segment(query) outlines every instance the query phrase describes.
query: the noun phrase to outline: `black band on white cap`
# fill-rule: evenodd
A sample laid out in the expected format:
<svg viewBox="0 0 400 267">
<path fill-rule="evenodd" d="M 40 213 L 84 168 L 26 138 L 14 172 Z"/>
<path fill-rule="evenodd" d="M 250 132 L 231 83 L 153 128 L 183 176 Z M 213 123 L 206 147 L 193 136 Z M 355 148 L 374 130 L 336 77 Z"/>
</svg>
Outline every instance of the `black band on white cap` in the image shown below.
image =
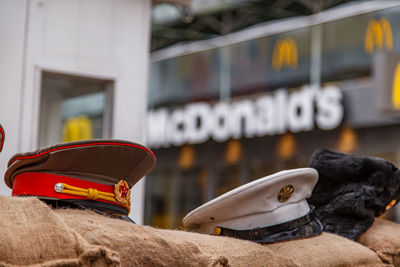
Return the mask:
<svg viewBox="0 0 400 267">
<path fill-rule="evenodd" d="M 215 234 L 218 235 L 231 237 L 253 241 L 259 243 L 270 243 L 295 239 L 302 238 L 310 237 L 318 235 L 323 231 L 323 227 L 319 220 L 315 217 L 314 212 L 314 207 L 312 207 L 312 210 L 306 215 L 297 219 L 277 225 L 262 228 L 258 228 L 246 230 L 238 230 L 221 227 L 216 227 Z"/>
</svg>

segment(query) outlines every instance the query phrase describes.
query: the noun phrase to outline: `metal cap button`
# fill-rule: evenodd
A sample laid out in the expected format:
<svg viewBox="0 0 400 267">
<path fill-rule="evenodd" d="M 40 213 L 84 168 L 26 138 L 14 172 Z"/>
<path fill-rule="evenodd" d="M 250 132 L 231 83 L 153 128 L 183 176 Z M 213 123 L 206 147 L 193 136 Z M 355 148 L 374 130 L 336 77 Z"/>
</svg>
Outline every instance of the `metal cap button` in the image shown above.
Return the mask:
<svg viewBox="0 0 400 267">
<path fill-rule="evenodd" d="M 56 192 L 61 193 L 63 191 L 64 187 L 61 183 L 57 183 L 56 185 L 55 183 L 54 189 Z"/>
</svg>

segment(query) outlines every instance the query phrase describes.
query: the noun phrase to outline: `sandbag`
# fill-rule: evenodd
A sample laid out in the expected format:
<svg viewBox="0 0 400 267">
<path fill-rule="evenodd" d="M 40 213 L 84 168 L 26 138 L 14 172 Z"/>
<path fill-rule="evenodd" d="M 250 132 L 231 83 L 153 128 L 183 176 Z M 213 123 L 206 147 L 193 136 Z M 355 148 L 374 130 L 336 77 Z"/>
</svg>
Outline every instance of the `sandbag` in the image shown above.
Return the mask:
<svg viewBox="0 0 400 267">
<path fill-rule="evenodd" d="M 103 216 L 87 210 L 67 209 L 58 209 L 54 210 L 64 220 L 66 224 L 80 234 L 90 243 L 94 245 L 104 245 L 118 252 L 123 266 L 238 266 L 300 266 L 285 256 L 276 253 L 268 248 L 253 242 L 225 237 L 220 237 L 175 230 L 166 230 L 158 229 L 148 226 L 143 226 L 124 221 Z"/>
<path fill-rule="evenodd" d="M 240 240 L 226 237 L 219 237 L 173 230 L 162 230 L 147 226 L 136 225 L 132 223 L 100 215 L 88 210 L 66 209 L 51 209 L 35 198 L 14 198 L 0 197 L 0 266 L 162 266 L 386 266 L 373 251 L 359 244 L 332 234 L 324 233 L 320 236 L 311 238 L 272 244 L 265 246 L 248 241 Z"/>
<path fill-rule="evenodd" d="M 64 223 L 60 217 L 53 213 L 51 209 L 36 198 L 24 198 L 0 197 L 0 266 L 106 266 L 120 266 L 119 254 L 103 246 L 92 245 L 87 242 L 78 234 Z"/>
<path fill-rule="evenodd" d="M 366 232 L 362 234 L 358 240 L 358 242 L 367 247 L 375 251 L 382 261 L 388 263 L 393 264 L 396 266 L 400 266 L 400 224 L 380 218 L 376 218 L 373 224 Z"/>
<path fill-rule="evenodd" d="M 350 240 L 334 234 L 324 232 L 319 236 L 310 238 L 294 240 L 286 242 L 282 242 L 265 245 L 268 248 L 280 254 L 288 257 L 302 266 L 307 266 L 311 267 L 320 266 L 328 267 L 341 266 L 368 266 L 372 267 L 383 266 L 389 266 L 391 265 L 384 264 L 376 254 L 370 249 Z"/>
</svg>

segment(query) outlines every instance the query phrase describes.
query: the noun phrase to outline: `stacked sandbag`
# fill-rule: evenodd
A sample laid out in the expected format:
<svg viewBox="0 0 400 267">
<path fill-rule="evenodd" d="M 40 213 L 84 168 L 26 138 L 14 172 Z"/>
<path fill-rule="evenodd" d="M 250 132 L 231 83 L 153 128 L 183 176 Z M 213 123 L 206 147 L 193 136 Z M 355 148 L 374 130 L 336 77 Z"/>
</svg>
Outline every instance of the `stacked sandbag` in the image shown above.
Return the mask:
<svg viewBox="0 0 400 267">
<path fill-rule="evenodd" d="M 373 224 L 366 232 L 362 234 L 358 240 L 359 243 L 373 250 L 380 257 L 383 262 L 395 265 L 396 266 L 400 266 L 400 225 L 398 224 L 384 219 L 376 218 Z"/>
<path fill-rule="evenodd" d="M 276 243 L 264 246 L 253 242 L 225 237 L 221 237 L 173 230 L 162 230 L 147 226 L 141 226 L 132 223 L 98 214 L 88 210 L 70 209 L 51 209 L 35 198 L 8 198 L 2 197 L 0 203 L 0 211 L 3 215 L 0 219 L 0 266 L 6 266 L 17 265 L 24 266 L 36 264 L 42 266 L 120 266 L 179 266 L 385 266 L 374 252 L 365 247 L 341 237 L 326 233 L 319 236 L 310 238 Z"/>
<path fill-rule="evenodd" d="M 119 266 L 120 262 L 118 254 L 105 246 L 100 246 L 92 244 L 86 241 L 78 234 L 64 223 L 60 217 L 53 213 L 51 209 L 36 198 L 16 198 L 0 197 L 0 266 L 110 266 Z"/>
<path fill-rule="evenodd" d="M 68 209 L 51 209 L 41 202 L 34 198 L 8 198 L 2 197 L 0 203 L 0 211 L 2 215 L 0 222 L 1 239 L 0 248 L 0 266 L 27 266 L 31 265 L 44 266 L 202 266 L 391 266 L 383 264 L 375 253 L 367 248 L 341 237 L 325 233 L 316 237 L 264 245 L 243 240 L 172 230 L 162 230 L 147 226 L 141 226 L 132 223 L 98 214 L 88 210 Z"/>
<path fill-rule="evenodd" d="M 286 242 L 281 242 L 265 245 L 268 248 L 280 254 L 288 257 L 296 262 L 301 266 L 308 267 L 322 266 L 326 267 L 347 266 L 391 266 L 393 265 L 383 263 L 376 253 L 370 249 L 357 243 L 337 235 L 324 232 L 320 236 L 303 239 L 293 240 Z"/>
<path fill-rule="evenodd" d="M 101 245 L 112 248 L 119 253 L 122 266 L 245 266 L 301 266 L 294 261 L 259 244 L 243 240 L 192 233 L 184 231 L 158 229 L 147 226 L 143 226 L 97 214 L 88 210 L 66 209 L 55 209 L 54 212 L 60 216 L 68 226 L 72 228 L 91 244 L 96 245 Z"/>
</svg>

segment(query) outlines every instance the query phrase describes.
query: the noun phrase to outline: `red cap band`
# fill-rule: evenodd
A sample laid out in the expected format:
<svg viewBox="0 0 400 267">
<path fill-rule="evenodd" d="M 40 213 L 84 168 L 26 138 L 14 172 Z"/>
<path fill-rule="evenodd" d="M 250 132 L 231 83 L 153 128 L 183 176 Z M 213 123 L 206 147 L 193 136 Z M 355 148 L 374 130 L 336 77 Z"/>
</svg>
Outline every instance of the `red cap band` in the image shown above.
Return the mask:
<svg viewBox="0 0 400 267">
<path fill-rule="evenodd" d="M 70 185 L 76 187 L 87 189 L 91 188 L 100 191 L 110 193 L 114 193 L 114 186 L 106 185 L 78 179 L 54 174 L 39 172 L 26 172 L 17 175 L 14 180 L 12 192 L 13 196 L 29 195 L 46 197 L 50 197 L 60 199 L 76 199 L 87 200 L 87 197 L 67 194 L 61 193 L 55 191 L 55 185 L 58 183 L 62 183 Z M 125 207 L 124 205 L 101 199 L 96 199 L 95 201 L 103 202 Z"/>
<path fill-rule="evenodd" d="M 5 139 L 5 133 L 3 128 L 0 124 L 0 132 L 1 136 L 0 141 L 0 152 L 2 151 Z"/>
</svg>

